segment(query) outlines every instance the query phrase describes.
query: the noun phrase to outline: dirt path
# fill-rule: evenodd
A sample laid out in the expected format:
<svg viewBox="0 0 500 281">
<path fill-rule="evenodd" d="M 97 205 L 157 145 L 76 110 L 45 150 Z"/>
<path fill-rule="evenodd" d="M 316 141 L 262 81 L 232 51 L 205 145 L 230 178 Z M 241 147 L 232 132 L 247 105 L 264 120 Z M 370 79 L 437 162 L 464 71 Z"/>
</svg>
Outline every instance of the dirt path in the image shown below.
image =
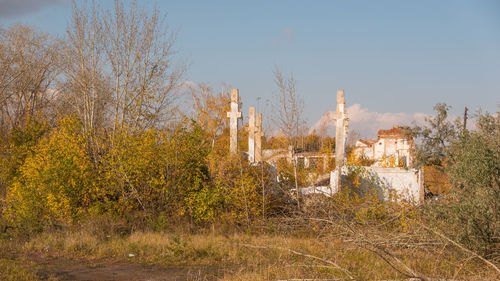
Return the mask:
<svg viewBox="0 0 500 281">
<path fill-rule="evenodd" d="M 70 280 L 87 281 L 120 281 L 125 280 L 158 281 L 188 281 L 215 280 L 223 274 L 214 268 L 195 266 L 170 266 L 148 265 L 120 262 L 98 261 L 78 261 L 59 258 L 43 258 L 37 257 L 32 261 L 39 265 L 38 274 L 42 279 L 46 279 L 51 275 L 62 281 Z"/>
</svg>

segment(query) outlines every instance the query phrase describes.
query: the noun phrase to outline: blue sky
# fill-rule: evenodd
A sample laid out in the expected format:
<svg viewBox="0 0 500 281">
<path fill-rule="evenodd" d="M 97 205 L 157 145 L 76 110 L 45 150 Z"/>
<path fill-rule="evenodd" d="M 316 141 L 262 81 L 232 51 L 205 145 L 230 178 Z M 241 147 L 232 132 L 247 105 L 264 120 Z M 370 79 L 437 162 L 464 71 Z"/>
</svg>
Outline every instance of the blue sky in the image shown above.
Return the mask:
<svg viewBox="0 0 500 281">
<path fill-rule="evenodd" d="M 492 112 L 497 111 L 500 103 L 500 1 L 237 1 L 188 1 L 157 1 L 159 9 L 167 14 L 168 24 L 179 31 L 177 46 L 180 58 L 189 62 L 190 68 L 184 80 L 208 83 L 217 90 L 223 82 L 240 89 L 245 112 L 248 106 L 257 104 L 257 97 L 261 97 L 261 111 L 268 112 L 272 107 L 263 107 L 264 101 L 271 98 L 276 91 L 271 70 L 277 65 L 286 73 L 293 72 L 296 79 L 298 92 L 305 100 L 305 117 L 311 126 L 329 110 L 335 110 L 335 93 L 338 88 L 345 90 L 347 105 L 358 111 L 369 112 L 371 117 L 380 115 L 391 116 L 386 123 L 373 125 L 384 126 L 406 120 L 401 113 L 409 118 L 420 113 L 431 113 L 433 104 L 444 101 L 453 107 L 452 113 L 460 115 L 466 105 L 473 111 L 479 108 Z M 64 36 L 71 14 L 71 0 L 0 0 L 0 25 L 4 28 L 15 22 L 25 23 L 52 34 Z M 141 0 L 138 5 L 152 6 L 156 1 Z M 102 6 L 111 6 L 112 1 L 101 1 Z"/>
</svg>

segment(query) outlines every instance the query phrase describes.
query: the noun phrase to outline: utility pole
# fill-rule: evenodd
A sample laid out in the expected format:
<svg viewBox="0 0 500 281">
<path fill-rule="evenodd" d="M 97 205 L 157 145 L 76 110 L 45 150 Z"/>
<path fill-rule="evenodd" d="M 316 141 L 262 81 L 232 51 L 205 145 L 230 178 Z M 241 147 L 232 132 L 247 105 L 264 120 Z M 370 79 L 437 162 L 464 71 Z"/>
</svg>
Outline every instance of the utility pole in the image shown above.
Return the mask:
<svg viewBox="0 0 500 281">
<path fill-rule="evenodd" d="M 467 113 L 468 113 L 468 109 L 466 106 L 464 109 L 463 125 L 463 129 L 465 132 L 466 128 L 468 116 Z"/>
</svg>

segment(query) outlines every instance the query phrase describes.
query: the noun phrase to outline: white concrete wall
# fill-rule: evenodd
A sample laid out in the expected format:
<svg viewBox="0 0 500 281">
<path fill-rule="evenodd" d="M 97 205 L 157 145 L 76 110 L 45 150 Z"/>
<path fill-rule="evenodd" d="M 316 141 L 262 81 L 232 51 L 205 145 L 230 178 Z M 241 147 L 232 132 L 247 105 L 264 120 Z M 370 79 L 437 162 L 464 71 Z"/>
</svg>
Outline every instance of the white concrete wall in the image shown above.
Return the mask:
<svg viewBox="0 0 500 281">
<path fill-rule="evenodd" d="M 370 173 L 374 173 L 382 183 L 380 187 L 382 196 L 384 200 L 391 200 L 393 199 L 399 201 L 404 200 L 418 204 L 423 203 L 423 180 L 422 173 L 418 170 L 414 169 L 394 168 L 370 167 L 362 167 Z M 330 188 L 334 194 L 338 192 L 337 181 L 338 178 L 337 171 L 332 171 L 330 175 Z M 347 169 L 343 169 L 342 174 L 347 175 Z"/>
<path fill-rule="evenodd" d="M 406 139 L 402 138 L 381 138 L 373 145 L 374 155 L 374 160 L 379 161 L 383 159 L 384 155 L 387 157 L 394 156 L 401 160 L 405 161 L 407 166 L 411 165 L 410 164 L 410 153 L 411 147 L 409 143 Z"/>
<path fill-rule="evenodd" d="M 369 146 L 371 147 L 364 148 L 363 151 L 365 158 L 368 159 L 373 160 L 373 147 Z"/>
<path fill-rule="evenodd" d="M 317 194 L 322 194 L 327 196 L 331 196 L 336 193 L 334 192 L 333 192 L 330 186 L 314 186 L 310 187 L 300 188 L 300 192 L 302 195 Z"/>
<path fill-rule="evenodd" d="M 398 139 L 397 142 L 397 146 L 398 156 L 401 161 L 405 161 L 406 165 L 406 166 L 410 166 L 411 162 L 409 161 L 411 160 L 410 155 L 411 147 L 409 142 L 405 139 Z"/>
<path fill-rule="evenodd" d="M 373 145 L 374 147 L 374 160 L 378 160 L 382 159 L 384 154 L 385 154 L 385 141 L 384 139 L 380 139 Z"/>
<path fill-rule="evenodd" d="M 384 198 L 387 200 L 391 199 L 391 196 L 395 196 L 394 199 L 399 200 L 406 200 L 418 204 L 423 203 L 423 184 L 421 184 L 423 180 L 419 171 L 415 169 L 393 168 L 367 167 L 368 170 L 375 173 L 388 189 L 384 189 Z"/>
<path fill-rule="evenodd" d="M 373 159 L 373 151 L 372 147 L 356 147 L 353 149 L 353 153 L 359 157 L 363 157 L 367 159 Z"/>
<path fill-rule="evenodd" d="M 398 141 L 395 139 L 385 139 L 385 154 L 386 156 L 390 156 L 393 155 L 397 157 L 396 142 Z"/>
</svg>

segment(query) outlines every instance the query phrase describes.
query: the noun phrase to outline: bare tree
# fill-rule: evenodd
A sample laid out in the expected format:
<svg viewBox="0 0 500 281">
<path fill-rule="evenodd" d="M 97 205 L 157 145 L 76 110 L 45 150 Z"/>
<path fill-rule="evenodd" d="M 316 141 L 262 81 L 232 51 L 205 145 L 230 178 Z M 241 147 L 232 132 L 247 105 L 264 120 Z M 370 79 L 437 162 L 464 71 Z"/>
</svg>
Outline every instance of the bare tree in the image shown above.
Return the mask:
<svg viewBox="0 0 500 281">
<path fill-rule="evenodd" d="M 292 153 L 292 160 L 294 171 L 294 175 L 297 204 L 299 211 L 300 209 L 300 202 L 297 175 L 297 162 L 294 154 L 296 149 L 299 135 L 299 131 L 302 120 L 303 106 L 303 100 L 297 95 L 295 86 L 296 82 L 292 74 L 289 78 L 284 77 L 282 71 L 276 66 L 274 71 L 273 71 L 275 83 L 279 89 L 279 93 L 277 96 L 277 102 L 278 110 L 276 111 L 274 121 L 287 140 L 287 144 Z"/>
<path fill-rule="evenodd" d="M 21 25 L 15 25 L 7 30 L 0 30 L 0 124 L 3 136 L 12 129 L 21 126 L 26 119 L 38 112 L 47 111 L 54 96 L 55 91 L 49 88 L 58 74 L 58 66 L 57 68 L 59 44 L 53 39 L 46 34 L 36 32 L 31 28 Z"/>
<path fill-rule="evenodd" d="M 276 113 L 275 120 L 276 124 L 280 130 L 287 138 L 288 145 L 295 147 L 297 146 L 297 139 L 299 132 L 303 110 L 303 100 L 297 95 L 295 86 L 296 82 L 292 74 L 289 78 L 284 77 L 282 72 L 277 66 L 273 72 L 274 76 L 275 82 L 279 89 L 279 93 L 277 98 L 279 109 Z"/>
<path fill-rule="evenodd" d="M 361 138 L 361 133 L 356 130 L 350 130 L 349 135 L 347 138 L 347 146 L 351 147 L 351 148 L 355 146 L 356 142 Z"/>
<path fill-rule="evenodd" d="M 63 86 L 65 93 L 65 105 L 78 115 L 82 121 L 86 131 L 91 131 L 108 117 L 113 128 L 124 126 L 139 128 L 156 126 L 170 117 L 175 99 L 175 91 L 185 70 L 185 64 L 174 65 L 173 60 L 176 33 L 171 31 L 165 23 L 165 18 L 156 7 L 149 12 L 138 7 L 137 1 L 127 1 L 115 0 L 112 10 L 102 11 L 94 1 L 73 2 L 73 15 L 71 25 L 67 30 L 68 40 L 64 50 L 64 68 L 65 78 Z M 124 5 L 125 1 L 131 5 Z"/>
<path fill-rule="evenodd" d="M 105 106 L 110 100 L 111 93 L 107 76 L 104 71 L 105 67 L 105 62 L 103 40 L 103 28 L 100 20 L 101 16 L 98 11 L 94 1 L 89 6 L 87 2 L 83 2 L 79 7 L 75 1 L 73 4 L 73 14 L 71 24 L 67 31 L 68 40 L 63 52 L 64 58 L 63 71 L 65 75 L 65 79 L 63 87 L 65 93 L 62 111 L 66 111 L 71 108 L 81 120 L 86 133 L 93 132 L 96 126 L 104 122 L 105 112 Z"/>
<path fill-rule="evenodd" d="M 127 1 L 115 0 L 112 10 L 102 11 L 95 1 L 73 2 L 73 15 L 71 24 L 67 31 L 68 41 L 64 49 L 64 60 L 63 69 L 65 77 L 62 87 L 65 93 L 62 111 L 73 111 L 82 121 L 86 132 L 92 131 L 98 126 L 103 126 L 107 116 L 113 128 L 124 126 L 139 128 L 156 126 L 170 117 L 175 99 L 175 90 L 185 70 L 184 64 L 174 65 L 173 60 L 176 33 L 171 31 L 165 23 L 165 16 L 160 14 L 156 7 L 150 12 L 139 8 L 136 1 Z M 125 2 L 131 4 L 126 8 Z"/>
<path fill-rule="evenodd" d="M 176 38 L 176 33 L 171 31 L 165 23 L 165 18 L 156 7 L 149 13 L 139 8 L 136 1 L 131 2 L 129 8 L 125 9 L 122 1 L 115 0 L 114 9 L 106 13 L 103 18 L 103 34 L 105 51 L 111 72 L 114 105 L 112 112 L 115 127 L 127 124 L 138 127 L 147 126 L 154 126 L 167 119 L 175 97 L 174 93 L 185 70 L 185 66 L 175 66 L 172 61 L 172 57 L 175 53 L 173 48 Z"/>
</svg>

